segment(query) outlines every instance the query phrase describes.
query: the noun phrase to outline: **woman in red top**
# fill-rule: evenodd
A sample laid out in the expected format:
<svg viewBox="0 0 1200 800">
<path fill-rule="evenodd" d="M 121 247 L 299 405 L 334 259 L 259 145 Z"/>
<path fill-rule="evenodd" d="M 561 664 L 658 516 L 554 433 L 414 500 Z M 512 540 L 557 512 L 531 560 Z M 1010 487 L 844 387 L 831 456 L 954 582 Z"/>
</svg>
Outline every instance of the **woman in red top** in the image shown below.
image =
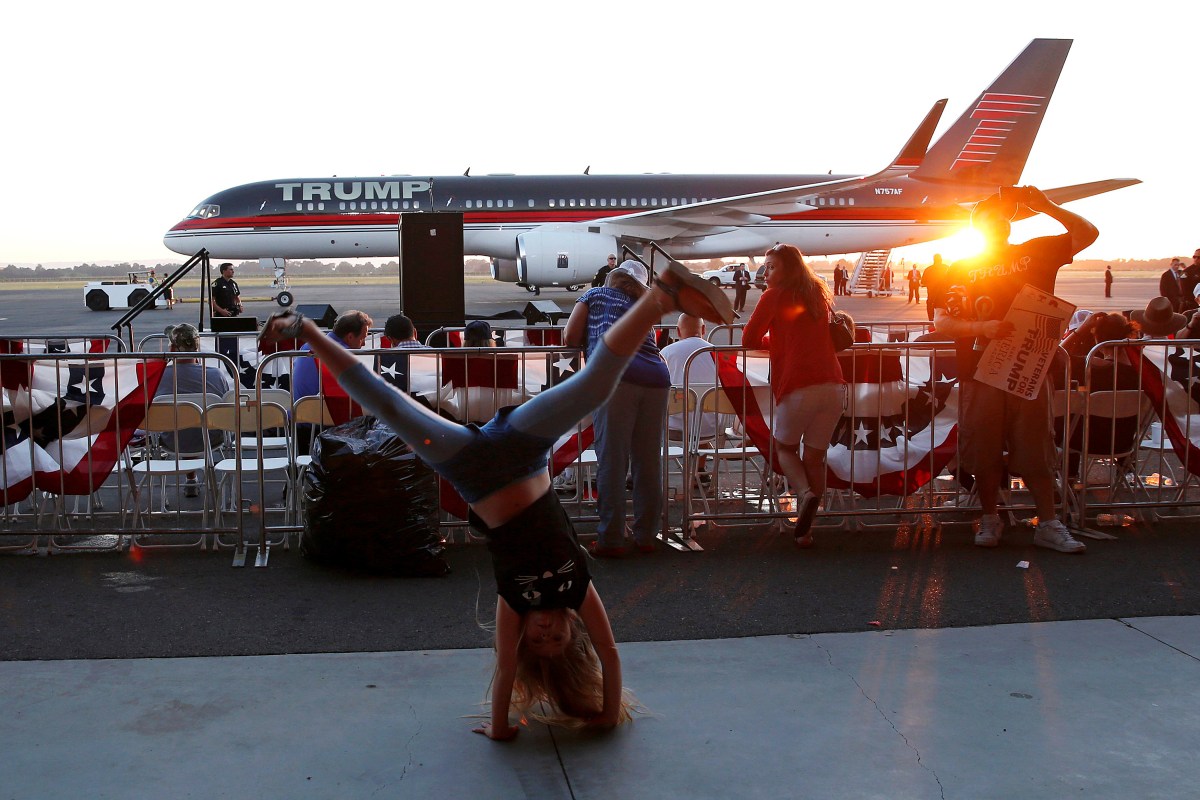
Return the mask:
<svg viewBox="0 0 1200 800">
<path fill-rule="evenodd" d="M 845 405 L 845 382 L 828 329 L 833 299 L 827 285 L 807 266 L 798 247 L 781 244 L 766 251 L 764 269 L 767 286 L 743 332 L 743 346 L 770 349 L 770 382 L 776 406 L 772 433 L 778 461 L 799 501 L 799 512 L 794 534 L 797 547 L 812 547 L 811 527 L 826 484 L 826 452 Z"/>
</svg>

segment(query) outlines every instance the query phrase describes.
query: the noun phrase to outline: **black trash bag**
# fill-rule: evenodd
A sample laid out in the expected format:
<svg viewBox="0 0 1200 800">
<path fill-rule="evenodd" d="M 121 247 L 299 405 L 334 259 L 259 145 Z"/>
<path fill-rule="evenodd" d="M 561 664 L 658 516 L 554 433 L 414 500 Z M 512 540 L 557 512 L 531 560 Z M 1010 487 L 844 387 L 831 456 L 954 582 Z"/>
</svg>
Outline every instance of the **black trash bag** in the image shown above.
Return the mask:
<svg viewBox="0 0 1200 800">
<path fill-rule="evenodd" d="M 307 517 L 300 541 L 300 554 L 318 561 L 372 572 L 406 576 L 441 576 L 450 572 L 439 533 L 439 488 L 436 475 L 388 426 L 371 417 L 360 417 L 322 432 L 313 443 L 311 468 L 307 471 L 302 492 Z"/>
</svg>

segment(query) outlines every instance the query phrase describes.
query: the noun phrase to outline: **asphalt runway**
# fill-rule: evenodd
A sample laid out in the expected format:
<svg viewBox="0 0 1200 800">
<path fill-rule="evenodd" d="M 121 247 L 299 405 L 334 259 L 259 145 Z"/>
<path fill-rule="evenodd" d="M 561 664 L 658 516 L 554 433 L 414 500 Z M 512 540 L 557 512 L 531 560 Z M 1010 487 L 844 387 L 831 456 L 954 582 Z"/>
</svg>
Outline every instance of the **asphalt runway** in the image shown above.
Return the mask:
<svg viewBox="0 0 1200 800">
<path fill-rule="evenodd" d="M 94 312 L 83 306 L 83 284 L 70 289 L 6 288 L 0 283 L 0 334 L 82 334 L 107 333 L 124 311 Z M 1116 273 L 1113 300 L 1104 299 L 1102 273 L 1091 271 L 1075 271 L 1068 268 L 1060 272 L 1056 294 L 1080 307 L 1095 310 L 1129 310 L 1143 307 L 1157 292 L 1157 272 Z M 352 278 L 346 286 L 308 285 L 298 281 L 294 287 L 297 304 L 327 303 L 339 312 L 356 309 L 369 313 L 381 328 L 386 317 L 399 311 L 399 285 L 355 284 Z M 579 294 L 560 289 L 544 289 L 539 297 L 514 285 L 472 278 L 466 286 L 467 315 L 487 318 L 506 313 L 520 313 L 531 300 L 550 300 L 568 313 Z M 906 303 L 904 296 L 838 298 L 838 305 L 860 321 L 893 321 L 925 319 L 924 305 Z M 185 287 L 176 292 L 180 298 L 194 301 L 178 303 L 172 312 L 160 307 L 143 313 L 134 323 L 135 338 L 159 332 L 168 325 L 184 321 L 196 323 L 199 318 L 198 287 Z M 264 319 L 279 308 L 272 300 L 246 302 L 246 313 Z M 267 289 L 246 285 L 242 293 L 247 297 L 267 297 Z M 749 316 L 762 292 L 750 289 L 745 317 Z M 525 324 L 523 319 L 515 319 L 506 324 Z"/>
<path fill-rule="evenodd" d="M 1088 541 L 1088 553 L 1079 558 L 1031 547 L 1032 530 L 1012 528 L 995 552 L 972 547 L 970 523 L 953 524 L 931 532 L 903 527 L 871 531 L 817 530 L 817 548 L 799 553 L 786 537 L 764 527 L 713 529 L 698 534 L 704 553 L 663 552 L 616 561 L 595 561 L 593 571 L 619 640 L 707 639 L 803 633 L 988 625 L 1015 622 L 1200 614 L 1200 549 L 1195 547 L 1193 523 L 1183 521 L 1122 528 L 1116 541 Z M 322 567 L 276 547 L 266 569 L 230 569 L 230 553 L 169 552 L 52 555 L 48 558 L 0 557 L 0 660 L 230 655 L 477 648 L 491 643 L 481 624 L 491 619 L 494 589 L 485 547 L 456 545 L 449 547 L 450 577 L 416 579 L 384 578 Z M 2 332 L 96 332 L 117 315 L 84 311 L 78 290 L 21 289 L 2 292 Z M 1089 308 L 1141 307 L 1157 285 L 1157 274 L 1118 276 L 1116 299 L 1105 304 L 1099 274 L 1066 271 L 1057 283 L 1061 295 Z M 301 287 L 300 302 L 326 301 L 338 308 L 359 307 L 381 319 L 391 312 L 379 287 L 320 288 L 319 300 Z M 925 311 L 898 297 L 851 297 L 840 304 L 861 320 L 921 319 Z M 522 306 L 532 295 L 501 283 L 470 286 L 468 312 L 487 315 Z M 195 303 L 148 314 L 156 326 L 190 318 Z M 548 289 L 540 296 L 567 308 L 575 295 Z M 263 303 L 252 310 L 263 315 L 273 306 Z"/>
<path fill-rule="evenodd" d="M 974 548 L 969 523 L 922 531 L 905 526 L 867 532 L 818 530 L 815 550 L 796 552 L 787 537 L 761 527 L 700 531 L 704 553 L 663 552 L 592 564 L 594 575 L 620 641 L 661 641 L 898 628 L 932 628 L 1080 619 L 1200 614 L 1200 557 L 1190 520 L 1122 528 L 1116 541 L 1088 541 L 1088 554 L 1074 557 L 1031 547 L 1032 530 L 1011 528 L 999 549 Z M 0 556 L 0 660 L 147 657 L 412 650 L 489 647 L 489 636 L 480 626 L 492 617 L 494 587 L 484 546 L 452 545 L 447 554 L 453 572 L 445 578 L 391 579 L 320 567 L 291 551 L 273 550 L 269 567 L 232 569 L 230 552 L 157 552 L 55 555 L 47 558 Z M 96 332 L 117 315 L 84 311 L 77 290 L 2 292 L 2 332 Z M 1099 274 L 1064 272 L 1058 293 L 1087 308 L 1140 308 L 1156 286 L 1157 275 L 1118 276 L 1116 300 L 1105 304 Z M 329 302 L 339 309 L 359 307 L 381 320 L 390 311 L 378 285 L 300 291 L 300 302 Z M 898 298 L 848 298 L 842 305 L 861 320 L 921 319 L 925 311 Z M 508 285 L 471 286 L 467 309 L 479 315 L 519 307 L 533 296 Z M 148 313 L 155 326 L 189 318 L 193 304 Z M 541 295 L 567 308 L 574 295 L 551 289 Z M 251 309 L 263 316 L 272 307 L 265 303 Z"/>
</svg>

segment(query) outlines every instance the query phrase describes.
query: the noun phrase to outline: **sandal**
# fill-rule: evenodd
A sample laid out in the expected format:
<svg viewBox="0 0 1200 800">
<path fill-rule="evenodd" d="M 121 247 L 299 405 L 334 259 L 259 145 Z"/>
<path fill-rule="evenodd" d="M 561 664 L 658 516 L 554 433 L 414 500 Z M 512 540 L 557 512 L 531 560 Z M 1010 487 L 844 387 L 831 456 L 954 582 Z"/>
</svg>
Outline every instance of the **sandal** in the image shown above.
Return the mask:
<svg viewBox="0 0 1200 800">
<path fill-rule="evenodd" d="M 819 498 L 810 493 L 806 493 L 802 502 L 794 531 L 794 536 L 796 547 L 803 549 L 811 548 L 814 543 L 811 530 L 819 506 Z"/>
<path fill-rule="evenodd" d="M 261 342 L 265 334 L 271 330 L 273 322 L 278 319 L 293 318 L 287 326 L 277 332 L 278 338 L 283 339 L 294 339 L 298 337 L 303 323 L 306 318 L 303 314 L 297 311 L 286 310 L 272 313 L 257 336 Z"/>
<path fill-rule="evenodd" d="M 655 278 L 655 285 L 672 298 L 679 311 L 719 324 L 731 324 L 737 316 L 724 290 L 695 274 L 679 263 L 671 261 L 664 273 L 673 277 L 674 283 L 667 282 L 660 278 Z"/>
</svg>

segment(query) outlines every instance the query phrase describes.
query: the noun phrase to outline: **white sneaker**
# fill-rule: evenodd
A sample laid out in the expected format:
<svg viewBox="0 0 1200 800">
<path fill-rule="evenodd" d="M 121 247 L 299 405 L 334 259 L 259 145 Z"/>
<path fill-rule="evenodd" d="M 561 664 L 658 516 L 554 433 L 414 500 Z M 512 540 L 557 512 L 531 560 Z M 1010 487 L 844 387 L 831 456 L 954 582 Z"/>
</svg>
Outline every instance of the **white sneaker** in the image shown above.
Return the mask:
<svg viewBox="0 0 1200 800">
<path fill-rule="evenodd" d="M 1085 553 L 1086 545 L 1072 537 L 1065 525 L 1060 521 L 1056 519 L 1038 523 L 1033 541 L 1035 545 L 1066 553 Z"/>
<path fill-rule="evenodd" d="M 974 539 L 974 545 L 982 547 L 997 547 L 1002 536 L 1003 526 L 998 514 L 981 516 L 979 528 Z"/>
</svg>

